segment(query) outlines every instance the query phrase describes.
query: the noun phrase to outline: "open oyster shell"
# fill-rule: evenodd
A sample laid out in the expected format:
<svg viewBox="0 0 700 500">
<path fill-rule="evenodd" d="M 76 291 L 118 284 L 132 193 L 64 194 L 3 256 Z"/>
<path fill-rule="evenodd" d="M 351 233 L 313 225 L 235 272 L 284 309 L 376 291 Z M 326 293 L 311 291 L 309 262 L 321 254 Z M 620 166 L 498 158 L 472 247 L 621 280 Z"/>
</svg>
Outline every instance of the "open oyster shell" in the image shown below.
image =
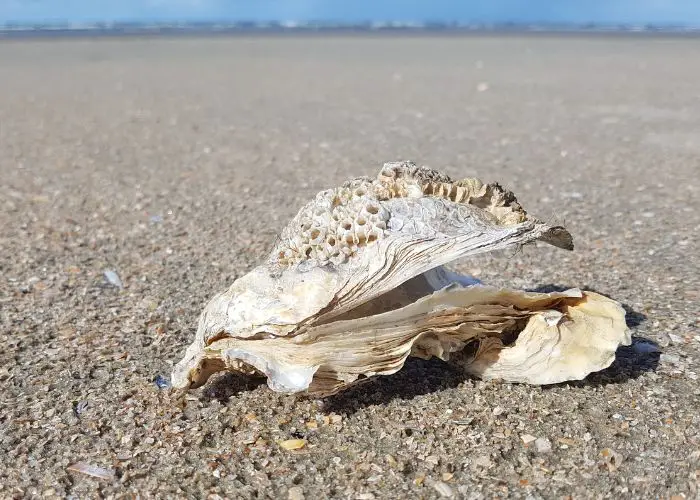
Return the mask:
<svg viewBox="0 0 700 500">
<path fill-rule="evenodd" d="M 526 244 L 538 240 L 572 251 L 572 237 L 563 227 L 551 226 L 526 214 L 512 193 L 495 184 L 484 184 L 476 179 L 453 180 L 439 172 L 407 162 L 386 163 L 376 178 L 359 178 L 318 194 L 285 228 L 267 261 L 214 297 L 201 314 L 196 337 L 172 372 L 172 387 L 184 389 L 203 385 L 211 375 L 221 370 L 265 375 L 272 390 L 291 393 L 304 392 L 324 397 L 368 377 L 396 373 L 409 355 L 427 358 L 432 356 L 458 363 L 475 376 L 536 384 L 548 384 L 583 378 L 612 364 L 617 346 L 631 343 L 622 306 L 604 296 L 576 289 L 548 294 L 493 288 L 445 269 L 444 264 L 471 255 Z"/>
</svg>

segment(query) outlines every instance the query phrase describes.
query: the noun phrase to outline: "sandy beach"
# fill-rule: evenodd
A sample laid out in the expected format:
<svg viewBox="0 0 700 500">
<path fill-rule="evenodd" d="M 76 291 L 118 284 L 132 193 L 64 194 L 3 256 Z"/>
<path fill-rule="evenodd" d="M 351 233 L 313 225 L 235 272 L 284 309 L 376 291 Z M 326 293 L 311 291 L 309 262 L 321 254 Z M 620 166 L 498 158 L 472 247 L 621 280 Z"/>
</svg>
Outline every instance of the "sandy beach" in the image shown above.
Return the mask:
<svg viewBox="0 0 700 500">
<path fill-rule="evenodd" d="M 0 41 L 0 498 L 8 498 L 462 498 L 696 498 L 700 492 L 700 253 L 697 246 L 700 227 L 700 38 L 572 36 L 365 37 L 335 36 L 39 40 Z M 635 343 L 619 350 L 615 365 L 580 382 L 544 387 L 478 381 L 440 361 L 410 360 L 402 371 L 323 400 L 279 395 L 258 381 L 225 374 L 179 401 L 166 386 L 171 370 L 193 338 L 199 313 L 211 296 L 262 262 L 282 227 L 314 193 L 360 175 L 375 175 L 385 160 L 410 159 L 460 178 L 473 176 L 511 188 L 529 213 L 566 225 L 576 240 L 574 253 L 539 244 L 514 252 L 460 261 L 453 267 L 491 284 L 523 288 L 582 287 L 623 302 Z M 308 444 L 296 452 L 281 448 L 279 441 L 304 438 Z M 98 467 L 85 475 L 80 464 Z"/>
</svg>

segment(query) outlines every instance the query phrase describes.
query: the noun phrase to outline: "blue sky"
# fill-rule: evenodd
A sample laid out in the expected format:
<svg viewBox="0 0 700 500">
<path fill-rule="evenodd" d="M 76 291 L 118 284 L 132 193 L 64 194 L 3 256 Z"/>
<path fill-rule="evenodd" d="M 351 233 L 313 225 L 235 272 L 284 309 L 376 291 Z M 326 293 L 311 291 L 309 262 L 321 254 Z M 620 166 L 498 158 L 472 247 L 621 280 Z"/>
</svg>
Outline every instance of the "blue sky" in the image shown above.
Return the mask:
<svg viewBox="0 0 700 500">
<path fill-rule="evenodd" d="M 0 23 L 9 21 L 24 22 L 69 21 L 75 22 L 118 21 L 226 20 L 279 21 L 290 20 L 301 21 L 318 19 L 350 22 L 359 21 L 421 21 L 432 20 L 472 22 L 555 22 L 584 23 L 589 22 L 639 24 L 647 23 L 700 25 L 700 0 L 415 0 L 0 0 Z"/>
</svg>

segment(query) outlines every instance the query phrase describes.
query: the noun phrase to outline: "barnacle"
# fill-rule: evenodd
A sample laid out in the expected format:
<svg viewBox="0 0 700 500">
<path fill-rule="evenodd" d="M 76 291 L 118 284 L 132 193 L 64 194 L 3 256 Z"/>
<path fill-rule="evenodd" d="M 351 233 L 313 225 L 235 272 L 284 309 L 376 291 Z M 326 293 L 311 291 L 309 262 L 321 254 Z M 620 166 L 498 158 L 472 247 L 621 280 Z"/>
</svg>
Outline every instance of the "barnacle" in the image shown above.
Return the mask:
<svg viewBox="0 0 700 500">
<path fill-rule="evenodd" d="M 527 214 L 511 192 L 496 184 L 485 184 L 477 179 L 454 180 L 439 172 L 407 162 L 386 163 L 375 178 L 361 177 L 320 193 L 300 211 L 283 230 L 278 243 L 266 261 L 213 298 L 201 314 L 195 339 L 172 372 L 173 387 L 183 389 L 201 386 L 213 374 L 221 370 L 265 375 L 273 391 L 330 395 L 366 377 L 396 373 L 409 355 L 427 358 L 434 356 L 459 364 L 474 376 L 545 385 L 580 378 L 611 365 L 617 346 L 631 342 L 621 305 L 599 294 L 574 289 L 546 294 L 490 287 L 444 268 L 447 263 L 472 255 L 540 241 L 572 251 L 572 237 L 562 226 L 551 226 Z"/>
</svg>

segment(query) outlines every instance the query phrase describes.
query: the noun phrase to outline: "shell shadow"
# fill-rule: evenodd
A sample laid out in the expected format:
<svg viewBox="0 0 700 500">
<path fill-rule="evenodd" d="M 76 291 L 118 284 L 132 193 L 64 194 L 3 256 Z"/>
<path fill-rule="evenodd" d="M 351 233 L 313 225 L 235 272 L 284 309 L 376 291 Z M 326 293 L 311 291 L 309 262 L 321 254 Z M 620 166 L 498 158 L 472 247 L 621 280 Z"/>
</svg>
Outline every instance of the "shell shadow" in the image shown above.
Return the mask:
<svg viewBox="0 0 700 500">
<path fill-rule="evenodd" d="M 617 349 L 615 359 L 611 366 L 603 370 L 591 374 L 581 381 L 572 381 L 548 387 L 567 385 L 575 387 L 588 386 L 601 386 L 622 383 L 628 380 L 636 379 L 645 373 L 654 371 L 658 368 L 661 351 L 658 345 L 653 341 L 644 337 L 633 336 L 631 346 L 622 346 Z"/>
<path fill-rule="evenodd" d="M 212 376 L 212 380 L 209 381 L 203 389 L 200 395 L 200 400 L 205 401 L 217 400 L 222 404 L 227 404 L 231 398 L 243 392 L 247 392 L 252 391 L 261 385 L 265 385 L 265 378 L 232 373 L 224 373 Z"/>
<path fill-rule="evenodd" d="M 458 386 L 465 381 L 472 378 L 458 367 L 436 358 L 428 360 L 411 357 L 406 360 L 402 369 L 398 372 L 389 376 L 381 376 L 370 378 L 337 394 L 328 397 L 323 400 L 323 408 L 325 412 L 331 412 L 349 415 L 364 407 L 375 405 L 385 405 L 394 400 L 401 400 L 408 401 L 418 396 L 437 392 Z"/>
</svg>

